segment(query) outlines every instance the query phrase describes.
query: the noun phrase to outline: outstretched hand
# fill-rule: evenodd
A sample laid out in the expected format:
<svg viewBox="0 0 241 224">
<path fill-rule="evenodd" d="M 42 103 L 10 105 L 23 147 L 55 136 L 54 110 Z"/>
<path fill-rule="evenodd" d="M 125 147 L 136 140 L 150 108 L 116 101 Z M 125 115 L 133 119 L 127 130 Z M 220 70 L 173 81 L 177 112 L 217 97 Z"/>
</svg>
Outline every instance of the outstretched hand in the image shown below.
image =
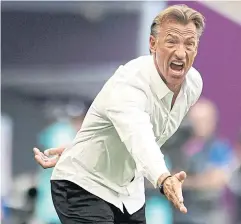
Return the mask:
<svg viewBox="0 0 241 224">
<path fill-rule="evenodd" d="M 182 185 L 187 176 L 185 172 L 183 171 L 180 172 L 166 179 L 163 184 L 163 189 L 164 193 L 168 200 L 172 202 L 174 206 L 178 209 L 183 213 L 187 213 L 187 209 L 184 204 L 184 201 L 182 193 Z"/>
<path fill-rule="evenodd" d="M 61 147 L 57 148 L 51 148 L 44 151 L 44 153 L 41 152 L 38 148 L 34 148 L 33 151 L 35 155 L 35 158 L 36 162 L 44 168 L 51 168 L 55 166 L 59 158 L 63 152 L 65 148 L 64 147 Z"/>
</svg>

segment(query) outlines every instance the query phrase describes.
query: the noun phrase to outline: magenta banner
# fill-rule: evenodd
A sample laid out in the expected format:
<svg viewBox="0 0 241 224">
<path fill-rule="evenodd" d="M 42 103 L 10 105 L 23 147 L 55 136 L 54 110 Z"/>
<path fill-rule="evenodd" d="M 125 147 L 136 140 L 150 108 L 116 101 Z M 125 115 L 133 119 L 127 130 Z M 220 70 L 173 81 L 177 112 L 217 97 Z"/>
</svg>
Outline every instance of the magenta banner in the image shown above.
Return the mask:
<svg viewBox="0 0 241 224">
<path fill-rule="evenodd" d="M 219 134 L 223 137 L 230 139 L 231 141 L 235 140 L 238 131 L 241 127 L 241 47 L 241 26 L 235 23 L 218 13 L 197 2 L 182 1 L 168 2 L 169 5 L 178 4 L 185 4 L 201 12 L 206 17 L 206 28 L 200 43 L 199 52 L 194 66 L 200 71 L 204 81 L 204 85 L 203 96 L 206 97 L 216 103 L 220 113 L 220 123 Z"/>
</svg>

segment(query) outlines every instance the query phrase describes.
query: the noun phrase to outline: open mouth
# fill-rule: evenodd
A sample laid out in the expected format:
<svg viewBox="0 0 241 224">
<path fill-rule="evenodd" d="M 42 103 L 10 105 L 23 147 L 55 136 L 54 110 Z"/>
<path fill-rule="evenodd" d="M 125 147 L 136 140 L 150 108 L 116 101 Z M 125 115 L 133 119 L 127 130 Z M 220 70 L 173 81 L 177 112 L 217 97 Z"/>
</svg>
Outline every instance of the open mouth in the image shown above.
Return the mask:
<svg viewBox="0 0 241 224">
<path fill-rule="evenodd" d="M 184 67 L 184 62 L 177 61 L 173 61 L 172 63 L 171 61 L 170 67 L 173 71 L 178 72 L 178 73 L 183 71 Z"/>
</svg>

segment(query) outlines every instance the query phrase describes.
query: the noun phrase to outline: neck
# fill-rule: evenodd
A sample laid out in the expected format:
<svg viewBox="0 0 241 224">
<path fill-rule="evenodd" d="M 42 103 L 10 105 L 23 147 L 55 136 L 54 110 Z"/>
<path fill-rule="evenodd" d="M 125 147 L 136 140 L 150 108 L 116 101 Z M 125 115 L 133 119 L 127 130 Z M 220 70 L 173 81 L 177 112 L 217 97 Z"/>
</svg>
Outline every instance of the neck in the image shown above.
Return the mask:
<svg viewBox="0 0 241 224">
<path fill-rule="evenodd" d="M 181 85 L 171 85 L 167 83 L 165 83 L 170 90 L 174 93 L 174 97 L 175 95 L 179 95 L 177 94 L 179 93 L 181 89 Z"/>
</svg>

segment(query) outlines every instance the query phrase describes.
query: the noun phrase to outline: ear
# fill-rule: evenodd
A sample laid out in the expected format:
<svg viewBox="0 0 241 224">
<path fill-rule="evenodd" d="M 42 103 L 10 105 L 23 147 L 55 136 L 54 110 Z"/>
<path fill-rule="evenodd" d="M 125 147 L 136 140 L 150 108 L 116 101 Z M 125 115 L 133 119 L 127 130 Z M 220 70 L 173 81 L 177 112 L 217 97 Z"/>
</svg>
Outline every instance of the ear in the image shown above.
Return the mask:
<svg viewBox="0 0 241 224">
<path fill-rule="evenodd" d="M 151 53 L 154 54 L 156 52 L 157 44 L 157 39 L 152 35 L 150 35 L 149 42 L 149 48 Z"/>
<path fill-rule="evenodd" d="M 194 57 L 196 57 L 198 51 L 199 41 L 198 39 L 197 45 L 195 51 L 195 53 Z"/>
<path fill-rule="evenodd" d="M 194 55 L 194 59 L 197 55 L 197 49 L 196 48 Z"/>
</svg>

